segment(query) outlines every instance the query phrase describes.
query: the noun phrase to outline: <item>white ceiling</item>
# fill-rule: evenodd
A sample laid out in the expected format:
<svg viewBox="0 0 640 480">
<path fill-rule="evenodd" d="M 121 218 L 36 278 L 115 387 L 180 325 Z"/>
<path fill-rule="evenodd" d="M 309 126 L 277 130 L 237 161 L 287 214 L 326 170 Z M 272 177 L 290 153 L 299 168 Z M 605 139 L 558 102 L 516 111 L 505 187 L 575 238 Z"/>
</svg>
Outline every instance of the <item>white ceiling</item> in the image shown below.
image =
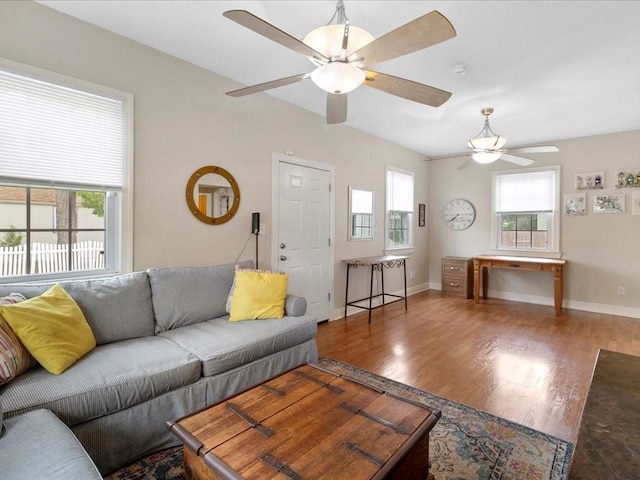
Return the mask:
<svg viewBox="0 0 640 480">
<path fill-rule="evenodd" d="M 640 1 L 381 1 L 345 0 L 346 13 L 352 24 L 370 32 L 376 38 L 434 9 L 446 16 L 458 32 L 455 38 L 429 48 L 376 66 L 377 70 L 450 91 L 453 96 L 439 108 L 429 107 L 362 86 L 349 94 L 348 125 L 432 157 L 465 152 L 466 140 L 479 132 L 484 122 L 479 110 L 487 106 L 496 108 L 490 122 L 494 131 L 508 139 L 507 148 L 640 128 Z M 336 1 L 133 1 L 54 0 L 38 2 L 217 73 L 248 86 L 313 70 L 308 59 L 247 29 L 222 16 L 223 11 L 243 8 L 299 39 L 318 26 L 326 24 L 334 13 Z M 309 80 L 269 91 L 270 95 L 324 116 L 326 95 Z M 469 72 L 463 77 L 453 76 L 452 67 L 467 64 Z"/>
</svg>

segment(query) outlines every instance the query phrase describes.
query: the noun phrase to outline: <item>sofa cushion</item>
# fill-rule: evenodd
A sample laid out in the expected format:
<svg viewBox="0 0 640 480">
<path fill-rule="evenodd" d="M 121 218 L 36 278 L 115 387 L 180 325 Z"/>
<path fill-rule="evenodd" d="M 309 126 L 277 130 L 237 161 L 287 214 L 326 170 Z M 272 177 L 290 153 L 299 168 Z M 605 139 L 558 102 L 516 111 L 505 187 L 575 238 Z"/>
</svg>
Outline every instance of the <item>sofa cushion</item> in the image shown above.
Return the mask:
<svg viewBox="0 0 640 480">
<path fill-rule="evenodd" d="M 76 302 L 82 311 L 95 336 L 97 345 L 109 343 L 127 339 L 146 336 L 154 334 L 154 316 L 149 281 L 145 272 L 132 273 L 97 279 L 65 281 L 59 283 Z M 20 293 L 29 298 L 39 295 L 58 282 L 48 282 L 33 284 L 12 284 L 0 285 L 0 297 L 12 293 Z"/>
<path fill-rule="evenodd" d="M 240 321 L 258 319 L 278 319 L 284 316 L 285 299 L 287 291 L 288 275 L 284 273 L 242 269 L 236 269 L 232 288 L 233 292 L 229 314 L 229 321 Z"/>
<path fill-rule="evenodd" d="M 204 267 L 189 267 L 155 268 L 147 270 L 149 277 L 152 293 L 152 299 L 156 322 L 156 333 L 200 322 L 221 316 L 226 313 L 226 301 L 233 282 L 236 265 L 232 264 Z M 237 265 L 242 268 L 252 268 L 252 261 L 246 261 Z"/>
<path fill-rule="evenodd" d="M 33 365 L 35 361 L 0 313 L 0 385 L 6 383 L 14 378 L 24 372 Z M 13 294 L 8 296 L 0 298 L 0 305 L 11 305 L 24 301 L 25 297 L 20 294 Z"/>
<path fill-rule="evenodd" d="M 280 351 L 300 344 L 315 337 L 317 333 L 317 322 L 315 318 L 307 316 L 295 317 L 285 317 L 281 319 L 253 320 L 242 322 L 228 322 L 228 316 L 219 318 L 164 332 L 160 336 L 170 339 L 195 355 L 202 361 L 202 376 L 211 376 L 254 361 Z"/>
<path fill-rule="evenodd" d="M 60 375 L 54 376 L 42 368 L 32 368 L 3 387 L 2 394 L 5 416 L 11 416 L 38 408 L 48 408 L 70 426 L 142 403 L 164 393 L 194 382 L 200 378 L 201 364 L 197 357 L 164 338 L 151 336 L 103 345 L 96 348 Z"/>
<path fill-rule="evenodd" d="M 53 413 L 47 410 L 41 409 L 7 420 L 7 435 L 0 440 L 0 463 L 2 467 L 0 474 L 1 478 L 17 480 L 29 480 L 36 479 L 59 480 L 79 479 L 86 480 L 102 480 L 101 475 L 81 444 L 68 427 L 61 422 Z"/>
<path fill-rule="evenodd" d="M 0 312 L 12 329 L 34 358 L 51 373 L 57 374 L 61 373 L 96 346 L 95 338 L 82 312 L 76 303 L 60 285 L 56 284 L 41 295 L 13 305 L 0 305 Z"/>
</svg>

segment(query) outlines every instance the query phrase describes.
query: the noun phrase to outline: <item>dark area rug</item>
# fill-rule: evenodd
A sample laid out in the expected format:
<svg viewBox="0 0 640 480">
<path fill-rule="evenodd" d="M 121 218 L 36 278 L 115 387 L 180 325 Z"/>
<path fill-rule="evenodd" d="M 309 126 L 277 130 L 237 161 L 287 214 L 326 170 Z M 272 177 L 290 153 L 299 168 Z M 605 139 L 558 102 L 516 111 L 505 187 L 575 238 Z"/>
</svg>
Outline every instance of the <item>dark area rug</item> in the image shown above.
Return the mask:
<svg viewBox="0 0 640 480">
<path fill-rule="evenodd" d="M 318 363 L 324 368 L 377 386 L 386 391 L 398 394 L 424 404 L 433 410 L 440 410 L 443 415 L 430 434 L 431 473 L 439 480 L 558 480 L 567 478 L 573 449 L 573 444 L 446 399 L 331 359 L 323 358 Z M 153 454 L 105 478 L 111 480 L 177 480 L 183 478 L 182 459 L 182 448 L 178 447 Z"/>
<path fill-rule="evenodd" d="M 600 350 L 582 418 L 569 478 L 573 480 L 608 479 L 635 479 L 640 477 L 640 357 L 604 350 Z"/>
</svg>

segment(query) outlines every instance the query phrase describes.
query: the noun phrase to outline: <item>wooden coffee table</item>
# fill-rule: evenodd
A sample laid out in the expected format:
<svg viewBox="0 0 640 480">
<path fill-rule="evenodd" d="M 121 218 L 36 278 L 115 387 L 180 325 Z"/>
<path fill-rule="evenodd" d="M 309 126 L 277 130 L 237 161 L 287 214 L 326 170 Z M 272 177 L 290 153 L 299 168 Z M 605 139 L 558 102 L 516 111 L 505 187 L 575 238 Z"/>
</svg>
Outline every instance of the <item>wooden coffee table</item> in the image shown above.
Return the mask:
<svg viewBox="0 0 640 480">
<path fill-rule="evenodd" d="M 185 479 L 290 479 L 294 480 L 329 479 L 433 479 L 428 470 L 429 433 L 440 417 L 440 411 L 431 411 L 422 405 L 312 365 L 303 365 L 227 400 L 180 419 L 167 422 L 167 428 L 184 443 Z"/>
</svg>

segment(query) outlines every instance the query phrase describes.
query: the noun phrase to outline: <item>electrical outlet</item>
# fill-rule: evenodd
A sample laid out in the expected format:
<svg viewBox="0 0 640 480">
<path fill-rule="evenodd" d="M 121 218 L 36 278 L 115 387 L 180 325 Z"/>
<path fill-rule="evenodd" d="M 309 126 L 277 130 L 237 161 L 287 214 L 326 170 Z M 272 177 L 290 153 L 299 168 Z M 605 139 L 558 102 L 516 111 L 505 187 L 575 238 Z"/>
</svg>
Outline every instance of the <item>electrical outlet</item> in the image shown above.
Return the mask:
<svg viewBox="0 0 640 480">
<path fill-rule="evenodd" d="M 266 233 L 266 223 L 260 223 L 259 235 L 265 235 Z"/>
<path fill-rule="evenodd" d="M 414 279 L 415 277 L 415 273 L 417 272 L 413 271 L 410 271 L 409 273 L 409 277 L 410 279 Z"/>
<path fill-rule="evenodd" d="M 624 296 L 625 294 L 625 287 L 619 286 L 618 288 L 617 286 L 617 291 L 618 295 Z"/>
</svg>

